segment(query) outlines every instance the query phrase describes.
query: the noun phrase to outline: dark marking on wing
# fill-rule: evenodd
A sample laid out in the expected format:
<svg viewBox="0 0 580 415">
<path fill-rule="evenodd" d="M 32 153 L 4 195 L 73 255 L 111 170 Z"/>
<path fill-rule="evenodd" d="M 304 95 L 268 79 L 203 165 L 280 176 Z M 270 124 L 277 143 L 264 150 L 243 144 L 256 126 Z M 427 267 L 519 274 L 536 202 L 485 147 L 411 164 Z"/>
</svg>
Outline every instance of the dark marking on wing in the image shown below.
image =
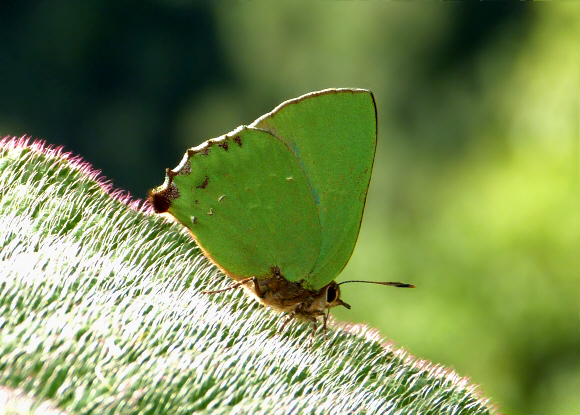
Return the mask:
<svg viewBox="0 0 580 415">
<path fill-rule="evenodd" d="M 209 178 L 206 174 L 205 179 L 201 185 L 197 186 L 196 187 L 196 188 L 201 189 L 205 189 L 207 186 L 209 182 Z"/>
<path fill-rule="evenodd" d="M 171 205 L 171 202 L 179 197 L 179 192 L 176 186 L 171 182 L 167 187 L 163 188 L 158 188 L 150 190 L 148 196 L 148 200 L 151 205 L 156 213 L 162 213 L 167 212 Z"/>
</svg>

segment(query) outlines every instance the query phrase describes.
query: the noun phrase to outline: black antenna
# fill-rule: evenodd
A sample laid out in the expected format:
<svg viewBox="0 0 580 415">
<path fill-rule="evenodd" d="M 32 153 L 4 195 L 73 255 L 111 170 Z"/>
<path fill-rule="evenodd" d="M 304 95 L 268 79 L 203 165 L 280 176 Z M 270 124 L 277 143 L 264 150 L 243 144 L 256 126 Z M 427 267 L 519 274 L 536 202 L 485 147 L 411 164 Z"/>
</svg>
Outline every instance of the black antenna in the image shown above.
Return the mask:
<svg viewBox="0 0 580 415">
<path fill-rule="evenodd" d="M 348 280 L 350 281 L 345 281 L 337 284 L 339 285 L 347 283 L 364 283 L 375 284 L 405 288 L 415 288 L 415 285 L 406 283 L 396 282 L 378 282 L 374 281 L 354 280 Z"/>
</svg>

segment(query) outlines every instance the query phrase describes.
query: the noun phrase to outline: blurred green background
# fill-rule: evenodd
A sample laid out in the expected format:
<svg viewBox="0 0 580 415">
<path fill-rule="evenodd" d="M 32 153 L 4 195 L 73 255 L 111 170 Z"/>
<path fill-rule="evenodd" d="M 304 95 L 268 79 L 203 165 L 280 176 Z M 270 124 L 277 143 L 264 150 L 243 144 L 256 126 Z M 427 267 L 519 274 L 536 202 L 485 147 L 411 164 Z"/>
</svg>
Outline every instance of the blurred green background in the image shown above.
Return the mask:
<svg viewBox="0 0 580 415">
<path fill-rule="evenodd" d="M 31 134 L 82 156 L 118 186 L 143 199 L 148 189 L 163 183 L 165 167 L 176 167 L 186 148 L 249 123 L 284 100 L 327 87 L 362 87 L 374 91 L 379 111 L 379 141 L 374 171 L 357 249 L 340 279 L 400 280 L 417 284 L 416 291 L 353 284 L 344 287 L 344 297 L 354 308 L 333 313 L 338 319 L 366 323 L 417 357 L 450 367 L 477 384 L 507 414 L 578 414 L 580 410 L 580 351 L 578 268 L 578 164 L 580 41 L 578 3 L 443 3 L 190 3 L 181 1 L 105 2 L 5 2 L 0 5 L 0 136 Z"/>
</svg>

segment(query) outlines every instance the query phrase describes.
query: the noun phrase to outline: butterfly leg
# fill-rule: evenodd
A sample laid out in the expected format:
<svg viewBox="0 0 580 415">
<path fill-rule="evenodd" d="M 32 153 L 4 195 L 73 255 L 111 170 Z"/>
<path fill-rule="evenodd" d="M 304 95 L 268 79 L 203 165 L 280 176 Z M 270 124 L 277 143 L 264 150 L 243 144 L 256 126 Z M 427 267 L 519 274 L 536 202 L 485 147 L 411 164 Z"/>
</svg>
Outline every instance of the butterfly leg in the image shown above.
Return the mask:
<svg viewBox="0 0 580 415">
<path fill-rule="evenodd" d="M 315 318 L 312 323 L 313 323 L 312 330 L 312 338 L 314 338 L 316 334 L 317 328 L 317 321 Z"/>
<path fill-rule="evenodd" d="M 282 324 L 282 325 L 278 331 L 278 333 L 281 333 L 286 325 L 294 318 L 295 313 L 290 313 L 286 315 Z"/>
<path fill-rule="evenodd" d="M 329 316 L 329 310 L 327 314 L 324 314 L 322 315 L 323 319 L 323 327 L 324 339 L 327 340 L 327 323 Z"/>
<path fill-rule="evenodd" d="M 258 281 L 256 277 L 250 277 L 242 280 L 223 289 L 217 290 L 203 291 L 200 293 L 205 294 L 212 294 L 225 292 L 239 287 L 251 281 L 253 281 L 256 292 L 256 294 L 260 296 L 260 298 L 263 298 L 262 294 L 259 288 Z"/>
<path fill-rule="evenodd" d="M 318 319 L 314 318 L 312 320 L 312 331 L 308 344 L 309 349 L 311 346 L 312 348 L 313 340 L 315 339 L 317 328 L 317 320 Z"/>
<path fill-rule="evenodd" d="M 259 286 L 258 279 L 257 277 L 252 277 L 252 280 L 254 284 L 254 289 L 255 295 L 262 299 L 264 298 L 264 296 Z"/>
</svg>

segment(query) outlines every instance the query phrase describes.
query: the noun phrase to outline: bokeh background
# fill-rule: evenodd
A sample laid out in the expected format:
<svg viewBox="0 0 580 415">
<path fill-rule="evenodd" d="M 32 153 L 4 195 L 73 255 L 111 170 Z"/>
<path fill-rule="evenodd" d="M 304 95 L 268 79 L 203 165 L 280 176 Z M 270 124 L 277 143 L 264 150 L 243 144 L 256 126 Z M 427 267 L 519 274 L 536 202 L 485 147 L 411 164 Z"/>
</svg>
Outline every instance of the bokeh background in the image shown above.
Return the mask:
<svg viewBox="0 0 580 415">
<path fill-rule="evenodd" d="M 164 168 L 177 166 L 186 148 L 249 123 L 284 100 L 327 87 L 362 87 L 374 91 L 380 123 L 377 156 L 360 236 L 355 253 L 340 279 L 402 280 L 418 285 L 414 291 L 359 284 L 344 286 L 344 297 L 354 308 L 334 312 L 337 319 L 366 323 L 379 329 L 382 335 L 420 358 L 450 367 L 480 386 L 506 414 L 580 414 L 580 347 L 578 265 L 579 231 L 578 162 L 580 51 L 580 4 L 571 2 L 475 4 L 282 2 L 212 3 L 173 1 L 114 2 L 90 1 L 1 2 L 0 9 L 0 136 L 29 134 L 80 155 L 120 187 L 141 198 L 164 179 Z"/>
</svg>

